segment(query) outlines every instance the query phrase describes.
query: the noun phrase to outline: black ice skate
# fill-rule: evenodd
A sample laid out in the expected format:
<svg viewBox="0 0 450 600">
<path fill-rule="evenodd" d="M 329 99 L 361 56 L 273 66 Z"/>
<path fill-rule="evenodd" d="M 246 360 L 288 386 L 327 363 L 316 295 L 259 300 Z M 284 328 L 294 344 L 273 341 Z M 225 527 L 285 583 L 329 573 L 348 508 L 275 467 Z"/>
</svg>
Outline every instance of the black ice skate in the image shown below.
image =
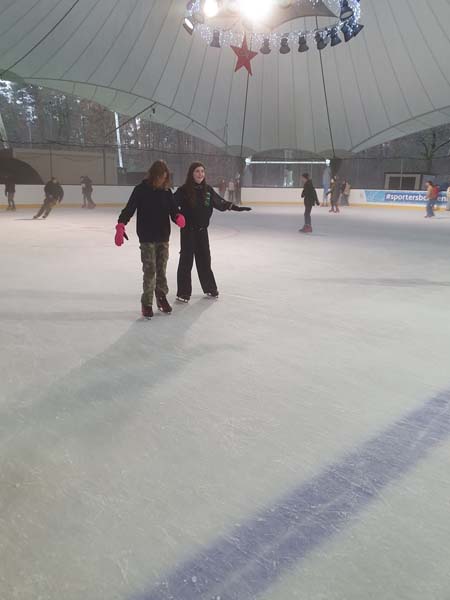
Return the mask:
<svg viewBox="0 0 450 600">
<path fill-rule="evenodd" d="M 152 306 L 149 306 L 141 305 L 142 307 L 142 316 L 147 319 L 149 319 L 153 317 L 154 316 Z"/>
<path fill-rule="evenodd" d="M 181 303 L 188 303 L 190 299 L 190 298 L 185 296 L 177 295 L 176 300 Z"/>
<path fill-rule="evenodd" d="M 206 296 L 213 299 L 217 299 L 219 297 L 219 293 L 218 290 L 213 290 L 215 291 L 206 292 Z"/>
<path fill-rule="evenodd" d="M 166 296 L 163 294 L 157 294 L 156 299 L 157 305 L 159 310 L 164 313 L 169 314 L 172 312 L 172 308 L 168 302 Z"/>
</svg>

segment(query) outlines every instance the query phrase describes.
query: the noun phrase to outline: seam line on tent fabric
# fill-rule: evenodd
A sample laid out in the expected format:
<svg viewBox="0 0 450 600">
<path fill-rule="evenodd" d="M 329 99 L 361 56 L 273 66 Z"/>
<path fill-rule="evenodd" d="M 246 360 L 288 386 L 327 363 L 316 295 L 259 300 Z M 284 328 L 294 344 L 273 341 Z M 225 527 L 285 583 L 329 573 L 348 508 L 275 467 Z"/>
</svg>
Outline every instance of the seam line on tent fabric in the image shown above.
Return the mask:
<svg viewBox="0 0 450 600">
<path fill-rule="evenodd" d="M 21 58 L 16 61 L 10 66 L 4 70 L 0 72 L 0 78 L 7 72 L 11 71 L 13 69 L 21 62 L 26 58 L 41 44 L 52 34 L 59 25 L 70 13 L 81 0 L 76 0 L 68 10 L 46 34 L 25 54 Z"/>
</svg>

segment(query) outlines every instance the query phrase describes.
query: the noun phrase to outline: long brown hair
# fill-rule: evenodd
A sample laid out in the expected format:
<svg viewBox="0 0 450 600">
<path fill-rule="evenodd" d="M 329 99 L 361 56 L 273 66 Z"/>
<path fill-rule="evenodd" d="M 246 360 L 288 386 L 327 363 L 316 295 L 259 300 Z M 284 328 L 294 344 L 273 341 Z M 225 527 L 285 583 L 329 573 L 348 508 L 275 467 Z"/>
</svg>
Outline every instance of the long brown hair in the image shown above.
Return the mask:
<svg viewBox="0 0 450 600">
<path fill-rule="evenodd" d="M 167 165 L 165 161 L 161 160 L 156 160 L 151 166 L 148 172 L 147 181 L 150 186 L 154 187 L 157 180 L 162 177 L 165 176 L 164 190 L 170 188 L 170 173 Z"/>
<path fill-rule="evenodd" d="M 185 182 L 183 187 L 184 187 L 185 194 L 190 204 L 193 205 L 195 204 L 196 194 L 196 188 L 201 187 L 202 189 L 203 195 L 206 195 L 207 184 L 206 183 L 206 177 L 200 185 L 196 184 L 194 180 L 193 175 L 194 171 L 199 167 L 203 167 L 206 171 L 205 165 L 200 162 L 193 162 L 189 167 Z"/>
</svg>

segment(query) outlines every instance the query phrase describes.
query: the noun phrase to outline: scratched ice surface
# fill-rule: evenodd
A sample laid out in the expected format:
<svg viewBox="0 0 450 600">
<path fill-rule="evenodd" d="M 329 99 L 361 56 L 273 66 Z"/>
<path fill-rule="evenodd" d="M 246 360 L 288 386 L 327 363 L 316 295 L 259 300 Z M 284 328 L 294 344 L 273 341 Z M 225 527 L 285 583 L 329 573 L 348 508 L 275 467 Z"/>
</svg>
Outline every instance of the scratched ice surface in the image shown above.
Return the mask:
<svg viewBox="0 0 450 600">
<path fill-rule="evenodd" d="M 130 241 L 119 250 L 112 243 L 117 210 L 55 210 L 46 221 L 31 221 L 32 210 L 1 214 L 0 320 L 0 600 L 292 600 L 448 600 L 450 592 L 450 218 L 443 212 L 430 223 L 417 211 L 350 209 L 336 216 L 318 208 L 313 214 L 314 235 L 304 237 L 296 231 L 302 224 L 301 208 L 255 208 L 252 213 L 215 214 L 210 233 L 214 269 L 221 293 L 219 301 L 204 300 L 195 274 L 193 301 L 146 323 L 139 318 L 140 262 L 134 224 L 129 226 Z M 175 296 L 178 235 L 174 229 L 168 273 L 171 301 Z"/>
</svg>

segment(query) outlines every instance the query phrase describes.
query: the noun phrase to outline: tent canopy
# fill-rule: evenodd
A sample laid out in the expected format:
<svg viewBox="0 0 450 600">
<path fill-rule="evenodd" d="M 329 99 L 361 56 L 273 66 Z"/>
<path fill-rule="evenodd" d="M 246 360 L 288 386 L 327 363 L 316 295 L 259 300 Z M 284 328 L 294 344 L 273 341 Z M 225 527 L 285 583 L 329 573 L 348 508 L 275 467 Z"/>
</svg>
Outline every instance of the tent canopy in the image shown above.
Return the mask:
<svg viewBox="0 0 450 600">
<path fill-rule="evenodd" d="M 319 53 L 311 43 L 309 52 L 298 53 L 295 46 L 289 54 L 281 55 L 275 47 L 269 55 L 260 54 L 252 60 L 253 77 L 249 78 L 247 111 L 243 138 L 244 107 L 247 89 L 247 73 L 244 68 L 235 73 L 236 56 L 229 47 L 211 48 L 198 34 L 190 35 L 181 27 L 187 5 L 184 0 L 56 0 L 0 0 L 0 71 L 8 69 L 26 82 L 48 87 L 96 101 L 112 110 L 127 115 L 151 115 L 152 119 L 238 153 L 242 144 L 248 154 L 274 148 L 299 149 L 324 155 L 334 146 L 337 152 L 355 152 L 424 129 L 450 122 L 450 35 L 447 31 L 450 20 L 450 3 L 446 0 L 361 0 L 363 31 L 352 41 L 321 51 L 333 141 L 329 129 Z M 314 28 L 313 18 L 304 17 L 302 26 Z M 289 22 L 289 28 L 298 28 L 298 23 Z"/>
</svg>

